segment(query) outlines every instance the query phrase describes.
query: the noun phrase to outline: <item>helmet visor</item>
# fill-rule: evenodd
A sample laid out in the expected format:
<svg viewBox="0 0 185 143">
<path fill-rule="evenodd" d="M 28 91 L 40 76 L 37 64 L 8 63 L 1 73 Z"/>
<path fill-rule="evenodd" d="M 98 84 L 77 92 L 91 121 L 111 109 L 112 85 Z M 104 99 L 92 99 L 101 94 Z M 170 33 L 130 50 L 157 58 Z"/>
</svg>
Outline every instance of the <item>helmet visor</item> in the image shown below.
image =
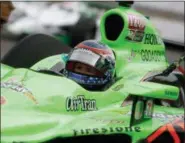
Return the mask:
<svg viewBox="0 0 185 143">
<path fill-rule="evenodd" d="M 100 57 L 101 56 L 89 50 L 81 49 L 75 49 L 70 56 L 69 61 L 76 61 L 82 63 L 84 63 L 93 67 L 95 67 L 96 64 Z"/>
<path fill-rule="evenodd" d="M 72 53 L 70 54 L 68 63 L 75 62 L 83 63 L 84 64 L 91 67 L 91 69 L 97 70 L 96 71 L 97 74 L 103 76 L 101 75 L 105 75 L 105 73 L 110 67 L 109 68 L 109 63 L 106 62 L 108 62 L 107 59 L 102 56 L 87 49 L 81 49 L 83 48 L 79 49 L 81 48 L 77 49 L 74 49 Z"/>
</svg>

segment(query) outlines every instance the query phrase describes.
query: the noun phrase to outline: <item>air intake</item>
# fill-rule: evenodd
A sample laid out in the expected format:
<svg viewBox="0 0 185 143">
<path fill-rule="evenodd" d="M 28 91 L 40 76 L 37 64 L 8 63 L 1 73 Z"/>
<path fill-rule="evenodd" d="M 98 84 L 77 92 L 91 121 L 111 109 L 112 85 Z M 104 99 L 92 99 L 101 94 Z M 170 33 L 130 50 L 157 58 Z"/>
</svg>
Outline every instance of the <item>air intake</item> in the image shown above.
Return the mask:
<svg viewBox="0 0 185 143">
<path fill-rule="evenodd" d="M 117 40 L 117 39 L 121 33 L 124 27 L 124 21 L 122 17 L 116 14 L 111 14 L 113 15 L 110 15 L 106 18 L 105 23 L 105 30 L 106 38 L 109 40 L 113 41 Z"/>
</svg>

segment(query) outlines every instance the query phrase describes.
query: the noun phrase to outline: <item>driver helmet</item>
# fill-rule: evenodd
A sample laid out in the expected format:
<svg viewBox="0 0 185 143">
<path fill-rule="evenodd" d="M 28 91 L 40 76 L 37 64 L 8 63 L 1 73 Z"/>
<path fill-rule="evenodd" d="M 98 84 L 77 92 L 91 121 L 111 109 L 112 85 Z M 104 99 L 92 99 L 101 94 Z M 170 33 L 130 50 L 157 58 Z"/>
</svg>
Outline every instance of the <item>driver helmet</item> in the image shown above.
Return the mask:
<svg viewBox="0 0 185 143">
<path fill-rule="evenodd" d="M 112 80 L 114 76 L 115 70 L 115 59 L 113 51 L 106 45 L 98 41 L 94 40 L 87 40 L 78 44 L 68 55 L 68 59 L 67 59 L 65 68 L 64 73 L 65 76 L 73 80 L 87 89 L 96 89 L 102 87 Z"/>
</svg>

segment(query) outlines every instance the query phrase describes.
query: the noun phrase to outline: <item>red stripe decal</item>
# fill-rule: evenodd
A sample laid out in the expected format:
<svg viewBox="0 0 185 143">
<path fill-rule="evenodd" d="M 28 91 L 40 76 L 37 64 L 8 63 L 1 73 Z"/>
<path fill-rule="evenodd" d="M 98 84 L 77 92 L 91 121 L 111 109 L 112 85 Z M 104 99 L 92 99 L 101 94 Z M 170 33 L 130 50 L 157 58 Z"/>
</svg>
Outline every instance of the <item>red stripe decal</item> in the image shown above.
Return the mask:
<svg viewBox="0 0 185 143">
<path fill-rule="evenodd" d="M 180 140 L 174 128 L 173 128 L 172 124 L 168 124 L 167 127 L 169 132 L 173 138 L 174 139 L 174 143 L 180 143 Z"/>
</svg>

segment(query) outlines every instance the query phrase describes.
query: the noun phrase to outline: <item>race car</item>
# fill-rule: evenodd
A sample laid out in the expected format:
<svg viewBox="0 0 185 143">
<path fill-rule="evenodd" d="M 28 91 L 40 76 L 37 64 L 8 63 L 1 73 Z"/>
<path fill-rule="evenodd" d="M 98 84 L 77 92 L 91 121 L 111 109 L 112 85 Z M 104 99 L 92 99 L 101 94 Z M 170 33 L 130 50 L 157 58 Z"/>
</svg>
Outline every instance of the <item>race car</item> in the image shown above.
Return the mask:
<svg viewBox="0 0 185 143">
<path fill-rule="evenodd" d="M 154 143 L 161 143 L 165 141 L 169 143 L 183 143 L 184 139 L 184 108 L 185 104 L 184 83 L 184 77 L 182 73 L 176 70 L 180 62 L 184 59 L 184 55 L 179 61 L 169 65 L 165 56 L 165 46 L 160 36 L 150 20 L 124 3 L 120 3 L 119 7 L 109 10 L 102 16 L 100 25 L 101 41 L 111 47 L 115 54 L 116 60 L 116 81 L 105 90 L 91 91 L 85 89 L 75 82 L 67 78 L 58 71 L 65 67 L 65 61 L 63 57 L 72 49 L 50 36 L 40 34 L 28 37 L 22 41 L 6 55 L 1 64 L 1 143 L 20 142 L 61 142 L 72 143 L 77 142 L 84 143 L 90 140 L 94 142 Z"/>
<path fill-rule="evenodd" d="M 42 33 L 56 36 L 60 40 L 68 45 L 73 46 L 80 42 L 89 38 L 95 38 L 96 30 L 96 19 L 97 11 L 89 7 L 86 3 L 82 2 L 25 2 L 14 2 L 16 8 L 11 15 L 9 19 L 9 23 L 5 26 L 3 34 L 4 36 L 15 40 L 19 40 L 31 34 Z M 89 26 L 84 26 L 87 24 Z"/>
</svg>

